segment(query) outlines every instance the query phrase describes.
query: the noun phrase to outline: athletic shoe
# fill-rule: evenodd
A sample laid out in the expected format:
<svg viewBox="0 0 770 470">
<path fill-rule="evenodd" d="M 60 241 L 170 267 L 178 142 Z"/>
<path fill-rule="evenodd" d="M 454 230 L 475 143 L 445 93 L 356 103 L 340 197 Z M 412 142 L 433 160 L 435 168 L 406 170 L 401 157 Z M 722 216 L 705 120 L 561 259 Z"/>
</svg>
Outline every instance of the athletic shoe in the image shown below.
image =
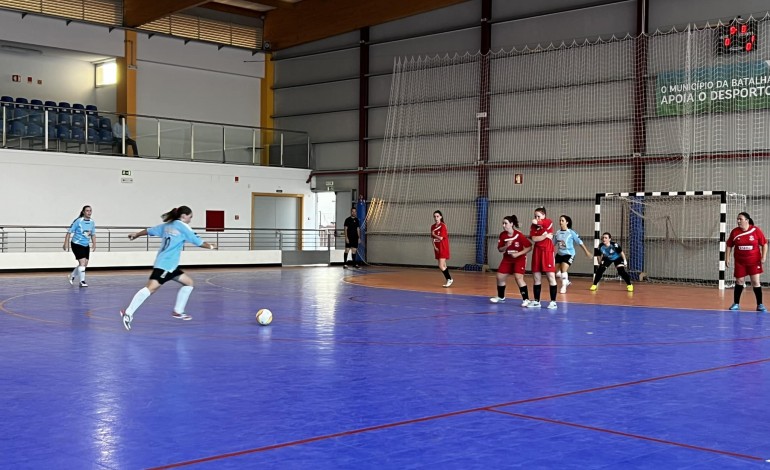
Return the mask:
<svg viewBox="0 0 770 470">
<path fill-rule="evenodd" d="M 75 277 L 70 274 L 68 274 L 68 280 L 70 284 L 70 285 L 74 285 Z"/>
<path fill-rule="evenodd" d="M 504 298 L 496 297 L 492 297 L 491 299 L 490 297 L 490 302 L 495 303 L 504 303 L 506 299 Z"/>
<path fill-rule="evenodd" d="M 447 288 L 451 286 L 453 283 L 453 279 L 449 279 L 443 286 L 443 287 Z"/>
<path fill-rule="evenodd" d="M 561 294 L 565 294 L 569 285 L 571 285 L 571 281 L 568 281 L 568 280 L 563 283 L 561 288 L 560 291 Z"/>
<path fill-rule="evenodd" d="M 634 290 L 634 286 L 632 285 L 627 285 L 626 288 L 628 292 L 633 292 Z"/>
<path fill-rule="evenodd" d="M 528 307 L 530 303 L 530 300 L 526 299 L 524 299 L 521 304 L 521 307 Z"/>
<path fill-rule="evenodd" d="M 759 304 L 757 307 L 757 311 L 762 312 L 766 312 L 767 310 L 767 309 L 763 304 Z"/>
<path fill-rule="evenodd" d="M 741 309 L 738 303 L 733 303 L 729 308 L 729 310 L 733 310 L 733 311 Z"/>
<path fill-rule="evenodd" d="M 527 306 L 529 308 L 541 308 L 541 304 L 540 302 L 536 300 L 531 300 Z"/>
<path fill-rule="evenodd" d="M 598 285 L 593 285 L 588 289 L 591 291 L 596 291 L 598 289 Z"/>
<path fill-rule="evenodd" d="M 550 301 L 550 302 L 547 307 L 549 309 L 556 309 L 557 307 L 557 303 L 554 301 Z"/>
<path fill-rule="evenodd" d="M 343 269 L 348 269 L 348 268 L 347 264 L 344 264 L 342 265 Z"/>
<path fill-rule="evenodd" d="M 126 314 L 124 310 L 120 310 L 120 313 L 123 325 L 126 330 L 130 331 L 131 329 L 132 316 Z"/>
<path fill-rule="evenodd" d="M 80 286 L 81 288 L 85 287 L 89 287 L 87 283 L 85 282 L 87 281 L 80 281 L 79 287 Z"/>
<path fill-rule="evenodd" d="M 172 312 L 172 317 L 178 319 L 187 321 L 188 320 L 192 320 L 192 318 L 191 316 L 184 313 L 182 313 Z"/>
</svg>

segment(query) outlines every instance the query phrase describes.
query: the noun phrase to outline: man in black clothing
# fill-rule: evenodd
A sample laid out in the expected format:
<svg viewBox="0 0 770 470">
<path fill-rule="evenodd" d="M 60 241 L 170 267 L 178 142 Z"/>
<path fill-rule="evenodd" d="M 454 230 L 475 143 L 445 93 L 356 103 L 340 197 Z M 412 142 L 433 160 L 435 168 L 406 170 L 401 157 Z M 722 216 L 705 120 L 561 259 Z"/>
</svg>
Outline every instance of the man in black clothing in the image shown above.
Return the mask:
<svg viewBox="0 0 770 470">
<path fill-rule="evenodd" d="M 351 260 L 354 268 L 358 268 L 359 267 L 356 255 L 360 237 L 360 223 L 357 217 L 357 212 L 354 206 L 351 210 L 351 216 L 345 219 L 343 232 L 345 236 L 345 244 L 343 268 L 347 268 L 348 253 L 352 252 Z"/>
</svg>

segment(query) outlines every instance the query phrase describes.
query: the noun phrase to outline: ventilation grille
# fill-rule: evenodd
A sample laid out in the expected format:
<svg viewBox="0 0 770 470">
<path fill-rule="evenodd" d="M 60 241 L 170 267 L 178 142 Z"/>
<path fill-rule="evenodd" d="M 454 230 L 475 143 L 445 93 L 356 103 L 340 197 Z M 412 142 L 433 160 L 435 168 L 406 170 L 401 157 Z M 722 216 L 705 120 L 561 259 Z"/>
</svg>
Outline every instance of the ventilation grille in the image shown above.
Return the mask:
<svg viewBox="0 0 770 470">
<path fill-rule="evenodd" d="M 123 22 L 122 13 L 122 0 L 0 0 L 0 8 L 5 8 L 71 19 L 116 26 L 121 26 Z"/>
<path fill-rule="evenodd" d="M 263 40 L 261 27 L 242 25 L 181 14 L 173 14 L 141 26 L 139 30 L 154 32 L 184 38 L 210 42 L 255 50 L 261 49 Z M 0 0 L 0 8 L 10 9 L 102 24 L 119 27 L 123 26 L 122 0 Z"/>
<path fill-rule="evenodd" d="M 151 31 L 174 36 L 229 45 L 237 47 L 252 49 L 262 49 L 262 32 L 261 28 L 235 24 L 187 15 L 173 14 L 143 25 L 137 29 Z"/>
</svg>

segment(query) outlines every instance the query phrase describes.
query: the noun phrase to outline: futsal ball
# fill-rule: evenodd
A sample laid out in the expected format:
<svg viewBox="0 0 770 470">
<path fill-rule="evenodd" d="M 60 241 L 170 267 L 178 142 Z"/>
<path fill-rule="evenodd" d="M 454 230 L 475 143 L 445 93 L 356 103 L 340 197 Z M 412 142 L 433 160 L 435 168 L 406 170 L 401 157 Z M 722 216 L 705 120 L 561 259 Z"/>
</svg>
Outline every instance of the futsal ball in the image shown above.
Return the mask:
<svg viewBox="0 0 770 470">
<path fill-rule="evenodd" d="M 273 316 L 272 312 L 268 309 L 264 308 L 259 310 L 256 314 L 256 320 L 259 324 L 264 326 L 268 325 L 272 322 Z"/>
</svg>

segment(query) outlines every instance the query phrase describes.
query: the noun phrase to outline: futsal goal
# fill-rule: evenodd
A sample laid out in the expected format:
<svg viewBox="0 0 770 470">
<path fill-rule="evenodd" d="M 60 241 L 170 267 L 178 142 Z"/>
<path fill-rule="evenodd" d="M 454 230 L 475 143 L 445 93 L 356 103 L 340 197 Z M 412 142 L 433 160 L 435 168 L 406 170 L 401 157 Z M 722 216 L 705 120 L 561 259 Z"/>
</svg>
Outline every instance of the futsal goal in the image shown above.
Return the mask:
<svg viewBox="0 0 770 470">
<path fill-rule="evenodd" d="M 602 233 L 610 232 L 613 240 L 619 243 L 626 254 L 629 272 L 635 280 L 702 285 L 714 285 L 722 289 L 726 288 L 725 273 L 725 256 L 728 214 L 735 215 L 746 208 L 746 196 L 722 191 L 679 191 L 673 192 L 602 193 L 596 194 L 594 247 L 600 246 Z"/>
</svg>

